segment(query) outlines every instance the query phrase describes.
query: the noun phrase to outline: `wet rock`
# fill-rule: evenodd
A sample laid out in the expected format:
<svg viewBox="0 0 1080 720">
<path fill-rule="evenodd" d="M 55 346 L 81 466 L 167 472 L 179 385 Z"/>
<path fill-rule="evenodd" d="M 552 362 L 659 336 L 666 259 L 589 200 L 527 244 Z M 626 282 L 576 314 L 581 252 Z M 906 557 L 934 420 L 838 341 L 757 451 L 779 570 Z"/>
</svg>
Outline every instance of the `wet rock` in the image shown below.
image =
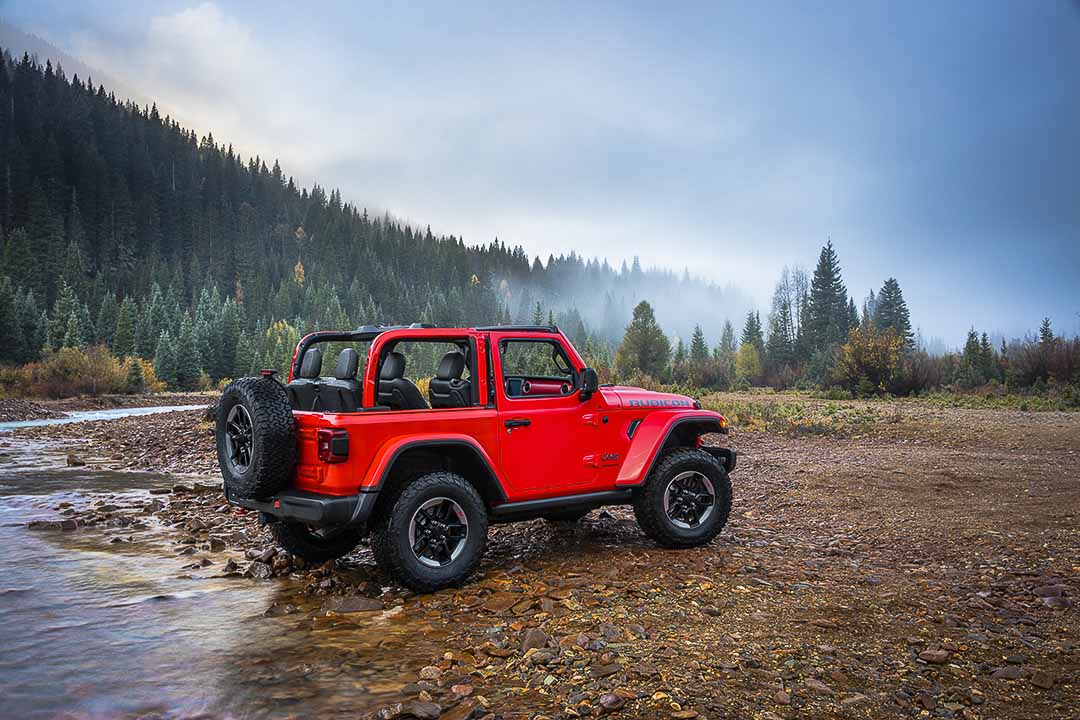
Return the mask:
<svg viewBox="0 0 1080 720">
<path fill-rule="evenodd" d="M 394 703 L 384 706 L 377 711 L 374 716 L 378 720 L 403 720 L 407 719 L 426 720 L 434 720 L 440 716 L 442 707 L 432 702 L 418 701 L 403 702 Z"/>
<path fill-rule="evenodd" d="M 66 464 L 71 467 L 80 467 L 86 465 L 86 461 L 74 452 L 69 452 L 66 457 Z"/>
<path fill-rule="evenodd" d="M 1043 606 L 1053 609 L 1068 609 L 1073 607 L 1074 603 L 1070 598 L 1062 597 L 1045 597 L 1041 599 Z"/>
<path fill-rule="evenodd" d="M 384 610 L 384 603 L 379 599 L 370 598 L 365 596 L 345 596 L 343 597 L 334 597 L 327 599 L 323 604 L 321 609 L 325 612 L 333 612 L 341 614 Z"/>
<path fill-rule="evenodd" d="M 456 684 L 451 687 L 451 692 L 459 696 L 464 697 L 472 695 L 474 691 L 474 686 L 467 684 Z"/>
<path fill-rule="evenodd" d="M 79 522 L 72 518 L 66 518 L 58 521 L 40 520 L 30 521 L 27 525 L 28 530 L 49 531 L 71 531 L 77 529 Z"/>
<path fill-rule="evenodd" d="M 473 698 L 467 698 L 438 717 L 441 720 L 470 720 L 473 718 L 478 717 L 477 712 L 480 708 L 479 701 Z"/>
<path fill-rule="evenodd" d="M 625 699 L 619 695 L 614 693 L 604 693 L 599 699 L 599 705 L 602 711 L 608 713 L 617 711 L 621 709 L 625 706 Z"/>
<path fill-rule="evenodd" d="M 1030 679 L 1030 682 L 1037 687 L 1044 689 L 1050 689 L 1055 685 L 1055 677 L 1048 672 L 1041 670 L 1034 673 Z"/>
<path fill-rule="evenodd" d="M 291 603 L 279 604 L 275 603 L 262 614 L 267 617 L 277 617 L 292 614 L 299 612 L 299 608 Z"/>
<path fill-rule="evenodd" d="M 615 663 L 606 664 L 594 667 L 590 670 L 590 676 L 593 678 L 603 678 L 613 675 L 622 671 L 622 665 Z"/>
<path fill-rule="evenodd" d="M 868 701 L 868 698 L 864 695 L 856 692 L 855 694 L 842 698 L 840 702 L 843 707 L 851 707 L 862 704 Z"/>
<path fill-rule="evenodd" d="M 693 720 L 699 717 L 699 713 L 691 708 L 674 712 L 669 716 L 675 720 Z"/>
<path fill-rule="evenodd" d="M 1056 584 L 1054 585 L 1047 585 L 1034 588 L 1032 592 L 1036 597 L 1045 598 L 1056 598 L 1063 597 L 1065 594 L 1067 589 L 1065 585 Z"/>
<path fill-rule="evenodd" d="M 441 676 L 442 672 L 437 666 L 430 665 L 422 668 L 419 673 L 420 680 L 435 681 Z"/>
<path fill-rule="evenodd" d="M 806 687 L 816 693 L 826 695 L 834 695 L 835 691 L 825 683 L 815 678 L 808 678 L 805 682 Z"/>
<path fill-rule="evenodd" d="M 271 578 L 274 575 L 271 567 L 265 563 L 255 561 L 250 564 L 245 574 L 249 577 L 262 580 Z"/>
<path fill-rule="evenodd" d="M 939 649 L 937 650 L 927 650 L 920 653 L 919 658 L 928 663 L 933 664 L 943 664 L 947 662 L 951 654 L 947 650 Z"/>
<path fill-rule="evenodd" d="M 272 559 L 276 556 L 277 552 L 276 548 L 270 547 L 259 553 L 254 559 L 263 563 L 270 563 Z"/>
<path fill-rule="evenodd" d="M 225 550 L 226 546 L 226 543 L 221 537 L 211 536 L 208 542 L 209 549 L 214 552 L 219 552 Z"/>
<path fill-rule="evenodd" d="M 521 644 L 521 652 L 526 653 L 531 649 L 537 649 L 544 648 L 551 639 L 544 631 L 539 628 L 529 628 L 524 633 Z"/>
<path fill-rule="evenodd" d="M 275 574 L 280 575 L 287 574 L 291 567 L 291 559 L 287 553 L 278 553 L 273 559 L 271 564 Z"/>
<path fill-rule="evenodd" d="M 1021 667 L 1016 665 L 1007 665 L 1007 666 L 994 670 L 990 676 L 994 679 L 1016 680 L 1020 678 L 1022 674 Z"/>
</svg>

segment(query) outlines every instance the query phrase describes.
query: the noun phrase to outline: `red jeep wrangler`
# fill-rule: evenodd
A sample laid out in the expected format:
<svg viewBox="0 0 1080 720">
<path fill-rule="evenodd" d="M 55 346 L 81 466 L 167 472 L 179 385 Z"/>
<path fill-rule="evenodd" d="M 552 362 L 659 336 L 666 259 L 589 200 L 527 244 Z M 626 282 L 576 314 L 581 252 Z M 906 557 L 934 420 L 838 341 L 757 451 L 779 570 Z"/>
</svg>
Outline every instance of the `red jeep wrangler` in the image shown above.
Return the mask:
<svg viewBox="0 0 1080 720">
<path fill-rule="evenodd" d="M 643 532 L 665 547 L 691 547 L 709 542 L 724 527 L 731 505 L 730 472 L 735 468 L 736 452 L 702 445 L 704 434 L 728 431 L 725 419 L 689 398 L 628 387 L 599 386 L 597 376 L 555 326 L 505 326 L 452 329 L 414 324 L 410 326 L 366 326 L 350 332 L 315 332 L 299 341 L 285 386 L 270 373 L 236 380 L 225 389 L 217 414 L 217 447 L 227 501 L 259 512 L 285 550 L 316 563 L 348 554 L 369 531 L 376 562 L 410 588 L 426 592 L 462 581 L 475 569 L 485 549 L 487 524 L 536 518 L 571 521 L 602 505 L 631 504 Z M 337 354 L 333 377 L 322 376 L 324 355 Z"/>
</svg>

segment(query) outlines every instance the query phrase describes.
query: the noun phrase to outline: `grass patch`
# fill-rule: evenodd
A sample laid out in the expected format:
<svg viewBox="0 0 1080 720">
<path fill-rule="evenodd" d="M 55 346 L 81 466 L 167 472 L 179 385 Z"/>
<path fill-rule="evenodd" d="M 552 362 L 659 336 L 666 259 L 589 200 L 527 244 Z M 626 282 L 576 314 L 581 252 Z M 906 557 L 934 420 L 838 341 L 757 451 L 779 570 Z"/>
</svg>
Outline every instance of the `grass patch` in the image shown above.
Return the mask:
<svg viewBox="0 0 1080 720">
<path fill-rule="evenodd" d="M 703 407 L 721 413 L 733 427 L 750 432 L 766 432 L 790 435 L 857 435 L 869 431 L 874 425 L 885 422 L 898 422 L 900 418 L 898 410 L 887 412 L 885 407 L 836 401 L 818 402 L 805 402 L 797 400 L 765 401 L 750 399 L 743 400 L 714 395 L 702 399 Z"/>
</svg>

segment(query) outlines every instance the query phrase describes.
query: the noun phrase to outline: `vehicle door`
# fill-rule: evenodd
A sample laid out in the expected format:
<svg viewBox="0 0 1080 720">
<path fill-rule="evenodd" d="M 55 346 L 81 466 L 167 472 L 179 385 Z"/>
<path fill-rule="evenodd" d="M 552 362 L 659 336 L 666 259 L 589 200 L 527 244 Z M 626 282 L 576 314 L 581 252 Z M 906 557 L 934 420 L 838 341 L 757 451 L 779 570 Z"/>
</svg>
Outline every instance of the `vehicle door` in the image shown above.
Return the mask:
<svg viewBox="0 0 1080 720">
<path fill-rule="evenodd" d="M 536 499 L 583 492 L 596 481 L 597 468 L 584 462 L 589 436 L 584 425 L 585 404 L 579 399 L 580 371 L 558 335 L 492 333 L 492 340 L 500 426 L 500 454 L 503 473 L 518 499 Z"/>
</svg>

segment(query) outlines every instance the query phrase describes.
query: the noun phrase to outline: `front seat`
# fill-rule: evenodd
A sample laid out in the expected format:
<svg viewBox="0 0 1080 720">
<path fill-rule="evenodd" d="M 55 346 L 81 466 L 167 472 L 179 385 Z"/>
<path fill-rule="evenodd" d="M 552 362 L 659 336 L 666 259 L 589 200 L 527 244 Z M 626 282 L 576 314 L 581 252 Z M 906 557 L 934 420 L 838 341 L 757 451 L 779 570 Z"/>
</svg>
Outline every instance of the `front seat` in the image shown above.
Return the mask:
<svg viewBox="0 0 1080 720">
<path fill-rule="evenodd" d="M 430 381 L 429 391 L 432 408 L 458 408 L 471 406 L 471 381 L 461 379 L 466 364 L 464 354 L 458 351 L 451 351 L 444 355 L 440 362 L 436 377 Z"/>
<path fill-rule="evenodd" d="M 307 411 L 319 409 L 315 407 L 319 398 L 320 385 L 319 376 L 322 367 L 323 359 L 322 350 L 316 347 L 308 349 L 304 355 L 298 377 L 286 385 L 286 390 L 292 407 L 297 410 Z"/>
<path fill-rule="evenodd" d="M 382 366 L 378 388 L 378 404 L 396 410 L 428 409 L 428 405 L 422 394 L 415 384 L 404 377 L 406 361 L 404 354 L 396 352 L 390 352 L 385 358 Z"/>
<path fill-rule="evenodd" d="M 360 358 L 358 352 L 351 348 L 345 348 L 339 355 L 336 366 L 334 379 L 323 382 L 320 395 L 322 405 L 319 409 L 325 412 L 355 412 L 361 405 L 361 384 L 356 377 Z"/>
</svg>

